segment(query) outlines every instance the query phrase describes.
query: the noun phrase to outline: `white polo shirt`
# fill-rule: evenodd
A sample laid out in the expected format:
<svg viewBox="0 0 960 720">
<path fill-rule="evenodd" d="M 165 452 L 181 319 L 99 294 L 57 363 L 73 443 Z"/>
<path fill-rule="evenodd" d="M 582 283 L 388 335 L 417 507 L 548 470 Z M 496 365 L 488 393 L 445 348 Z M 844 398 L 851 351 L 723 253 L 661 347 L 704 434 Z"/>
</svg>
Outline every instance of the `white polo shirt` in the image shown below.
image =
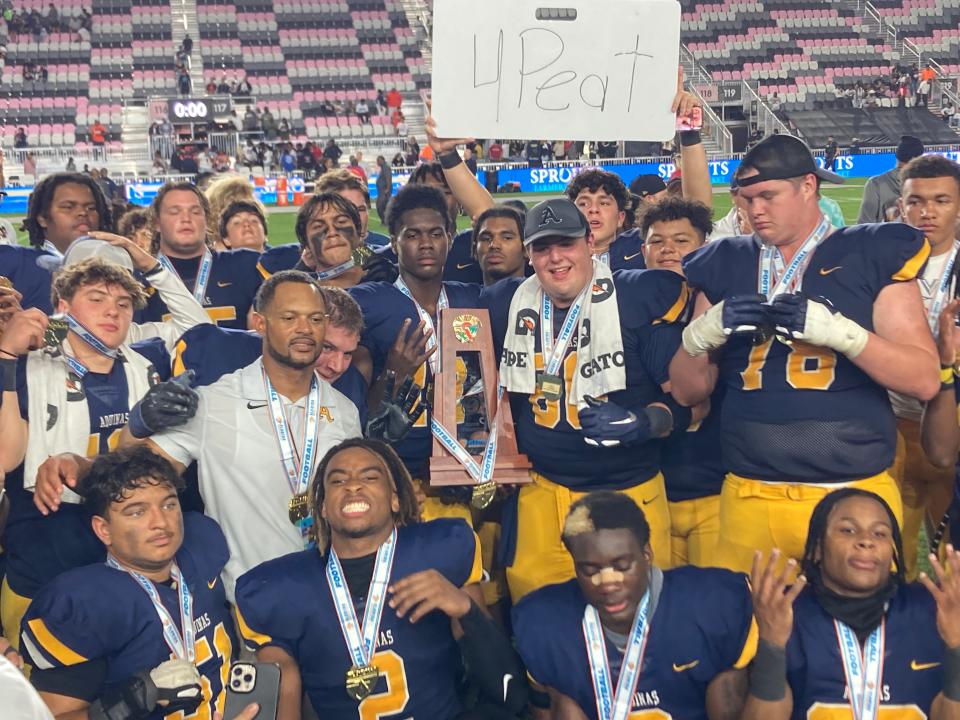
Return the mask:
<svg viewBox="0 0 960 720">
<path fill-rule="evenodd" d="M 197 460 L 200 492 L 204 502 L 206 514 L 218 522 L 224 532 L 231 554 L 223 573 L 227 596 L 232 602 L 235 583 L 239 576 L 262 562 L 303 549 L 303 541 L 298 528 L 289 521 L 288 510 L 292 492 L 285 474 L 262 379 L 262 359 L 258 360 L 206 387 L 198 388 L 199 404 L 196 416 L 185 425 L 158 433 L 151 438 L 164 452 L 184 465 Z M 314 470 L 329 449 L 346 439 L 361 436 L 361 429 L 357 408 L 348 398 L 318 377 L 321 389 L 319 430 Z M 306 397 L 294 404 L 281 396 L 298 448 L 302 437 Z"/>
</svg>

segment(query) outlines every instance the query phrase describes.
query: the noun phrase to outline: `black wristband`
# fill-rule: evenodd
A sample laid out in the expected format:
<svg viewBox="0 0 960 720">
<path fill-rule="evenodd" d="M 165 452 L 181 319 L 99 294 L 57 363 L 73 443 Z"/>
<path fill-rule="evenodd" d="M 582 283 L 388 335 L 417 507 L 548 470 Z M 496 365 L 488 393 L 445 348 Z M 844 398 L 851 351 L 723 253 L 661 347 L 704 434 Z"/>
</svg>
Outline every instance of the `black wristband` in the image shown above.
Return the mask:
<svg viewBox="0 0 960 720">
<path fill-rule="evenodd" d="M 684 406 L 677 402 L 670 393 L 668 393 L 659 401 L 664 403 L 670 410 L 672 417 L 672 423 L 671 434 L 677 434 L 686 432 L 692 422 L 692 408 Z"/>
<path fill-rule="evenodd" d="M 5 392 L 9 392 L 16 391 L 17 387 L 16 379 L 18 360 L 12 359 L 0 358 L 0 391 Z"/>
<path fill-rule="evenodd" d="M 949 701 L 960 702 L 960 648 L 946 648 L 944 656 L 944 669 L 943 694 Z"/>
<path fill-rule="evenodd" d="M 455 149 L 447 152 L 441 153 L 437 156 L 438 161 L 443 169 L 452 169 L 463 163 L 463 159 Z"/>
<path fill-rule="evenodd" d="M 761 638 L 758 643 L 757 651 L 750 667 L 749 676 L 750 694 L 762 701 L 775 702 L 783 700 L 786 695 L 786 648 L 774 646 Z"/>
<path fill-rule="evenodd" d="M 482 633 L 488 629 L 490 620 L 483 613 L 475 602 L 471 599 L 471 607 L 467 614 L 460 618 L 459 622 L 465 634 L 470 634 L 479 632 Z"/>
<path fill-rule="evenodd" d="M 700 130 L 689 130 L 687 131 L 681 131 L 679 134 L 680 145 L 683 147 L 693 146 L 702 143 L 702 139 Z"/>
<path fill-rule="evenodd" d="M 155 276 L 161 272 L 163 268 L 162 263 L 158 262 L 154 267 L 147 271 L 143 273 L 143 277 L 147 279 L 151 277 Z"/>
</svg>

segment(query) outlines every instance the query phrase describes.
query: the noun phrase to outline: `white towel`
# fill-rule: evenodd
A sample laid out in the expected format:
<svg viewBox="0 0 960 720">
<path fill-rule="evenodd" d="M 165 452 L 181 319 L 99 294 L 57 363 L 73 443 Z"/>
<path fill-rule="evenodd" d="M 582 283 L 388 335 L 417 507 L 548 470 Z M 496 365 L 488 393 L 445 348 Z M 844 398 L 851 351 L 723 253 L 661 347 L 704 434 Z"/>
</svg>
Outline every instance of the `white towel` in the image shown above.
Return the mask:
<svg viewBox="0 0 960 720">
<path fill-rule="evenodd" d="M 581 405 L 584 394 L 598 398 L 626 388 L 626 375 L 623 361 L 623 347 L 616 290 L 609 267 L 594 258 L 592 284 L 589 294 L 590 302 L 583 302 L 578 328 L 573 335 L 578 339 L 577 372 L 573 378 L 570 396 L 565 400 L 569 404 Z M 538 278 L 534 275 L 524 281 L 513 296 L 509 313 L 509 322 L 500 365 L 500 381 L 509 391 L 532 395 L 536 388 L 536 374 L 534 360 L 536 340 L 540 332 L 540 314 L 542 302 L 542 290 Z M 621 362 L 611 362 L 609 358 L 620 358 Z"/>
<path fill-rule="evenodd" d="M 59 348 L 44 348 L 29 353 L 27 359 L 28 407 L 29 419 L 23 483 L 26 490 L 35 487 L 38 468 L 51 455 L 68 452 L 86 456 L 89 437 L 91 433 L 89 413 L 86 398 L 75 389 L 76 376 L 70 372 Z M 127 381 L 129 409 L 145 395 L 148 389 L 160 379 L 153 365 L 146 358 L 125 345 L 120 345 L 117 362 L 122 362 Z M 63 501 L 78 503 L 81 498 L 70 489 L 64 489 Z M 64 340 L 64 345 L 69 349 L 69 342 Z"/>
</svg>

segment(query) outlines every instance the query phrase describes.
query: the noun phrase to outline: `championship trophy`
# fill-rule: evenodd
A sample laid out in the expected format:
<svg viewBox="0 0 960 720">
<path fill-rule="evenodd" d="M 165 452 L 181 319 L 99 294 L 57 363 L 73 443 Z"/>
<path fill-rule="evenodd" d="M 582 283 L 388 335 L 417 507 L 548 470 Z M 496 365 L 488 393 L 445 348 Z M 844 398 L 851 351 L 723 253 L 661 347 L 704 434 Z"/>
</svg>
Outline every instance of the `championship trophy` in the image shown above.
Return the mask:
<svg viewBox="0 0 960 720">
<path fill-rule="evenodd" d="M 434 400 L 432 424 L 433 450 L 430 462 L 430 482 L 432 486 L 472 486 L 472 505 L 479 509 L 487 507 L 494 497 L 497 484 L 519 484 L 529 482 L 530 461 L 518 452 L 509 399 L 499 385 L 496 359 L 488 312 L 480 309 L 445 308 L 440 313 L 438 333 L 440 360 L 434 383 Z"/>
</svg>

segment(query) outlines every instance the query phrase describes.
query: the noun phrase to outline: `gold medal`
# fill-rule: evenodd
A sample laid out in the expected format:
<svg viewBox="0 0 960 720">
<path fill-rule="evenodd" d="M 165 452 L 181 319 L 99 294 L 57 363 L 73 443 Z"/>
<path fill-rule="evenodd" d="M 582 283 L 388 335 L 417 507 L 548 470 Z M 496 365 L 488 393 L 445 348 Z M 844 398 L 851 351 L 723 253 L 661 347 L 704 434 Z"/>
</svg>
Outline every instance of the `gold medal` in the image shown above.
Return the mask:
<svg viewBox="0 0 960 720">
<path fill-rule="evenodd" d="M 13 289 L 13 285 L 12 281 L 8 278 L 4 276 L 0 276 L 0 288 Z"/>
<path fill-rule="evenodd" d="M 353 699 L 358 702 L 363 700 L 372 693 L 380 675 L 379 669 L 371 664 L 359 667 L 353 666 L 346 672 L 345 686 L 347 694 Z"/>
<path fill-rule="evenodd" d="M 292 524 L 298 525 L 309 516 L 309 505 L 307 493 L 302 493 L 293 496 L 289 502 L 289 519 Z"/>
<path fill-rule="evenodd" d="M 542 395 L 549 401 L 553 402 L 559 400 L 562 394 L 563 382 L 562 378 L 557 375 L 553 375 L 542 372 L 539 376 L 537 385 Z"/>
<path fill-rule="evenodd" d="M 478 483 L 472 487 L 471 505 L 475 508 L 481 510 L 489 506 L 495 496 L 497 485 L 495 481 L 491 481 L 483 483 Z"/>
<path fill-rule="evenodd" d="M 58 348 L 66 338 L 69 330 L 69 326 L 66 320 L 62 318 L 51 317 L 48 322 L 44 335 L 44 344 L 49 347 L 54 348 Z"/>
<path fill-rule="evenodd" d="M 351 257 L 356 266 L 362 266 L 366 260 L 374 254 L 372 250 L 365 245 L 360 245 L 352 251 Z"/>
</svg>

